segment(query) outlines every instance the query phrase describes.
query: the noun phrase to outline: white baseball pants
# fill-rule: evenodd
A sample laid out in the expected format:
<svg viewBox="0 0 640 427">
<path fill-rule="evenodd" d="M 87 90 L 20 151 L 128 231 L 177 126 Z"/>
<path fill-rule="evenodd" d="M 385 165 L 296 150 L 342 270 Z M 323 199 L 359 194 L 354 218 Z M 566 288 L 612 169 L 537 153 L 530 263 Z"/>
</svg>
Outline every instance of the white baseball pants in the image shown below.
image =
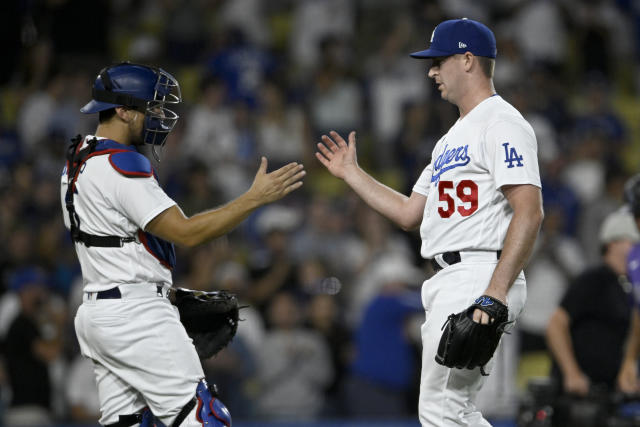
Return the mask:
<svg viewBox="0 0 640 427">
<path fill-rule="evenodd" d="M 427 316 L 421 328 L 423 347 L 421 380 L 419 404 L 419 418 L 423 427 L 463 426 L 491 426 L 473 404 L 484 380 L 479 368 L 473 370 L 448 368 L 437 363 L 435 357 L 442 332 L 441 328 L 450 314 L 459 312 L 470 306 L 476 298 L 482 295 L 489 283 L 497 262 L 495 252 L 474 251 L 461 253 L 462 261 L 444 268 L 422 284 L 422 301 Z M 508 293 L 509 320 L 515 320 L 524 306 L 526 295 L 526 284 L 522 271 Z M 491 366 L 486 366 L 485 371 L 490 373 Z"/>
<path fill-rule="evenodd" d="M 99 423 L 103 425 L 117 422 L 119 415 L 133 414 L 147 406 L 165 425 L 169 425 L 188 401 L 194 397 L 197 384 L 204 375 L 199 359 L 190 339 L 179 320 L 177 310 L 165 296 L 166 288 L 159 297 L 155 284 L 137 284 L 133 285 L 121 285 L 122 299 L 95 299 L 95 294 L 86 294 L 75 318 L 75 327 L 83 356 L 93 359 L 102 415 Z"/>
</svg>

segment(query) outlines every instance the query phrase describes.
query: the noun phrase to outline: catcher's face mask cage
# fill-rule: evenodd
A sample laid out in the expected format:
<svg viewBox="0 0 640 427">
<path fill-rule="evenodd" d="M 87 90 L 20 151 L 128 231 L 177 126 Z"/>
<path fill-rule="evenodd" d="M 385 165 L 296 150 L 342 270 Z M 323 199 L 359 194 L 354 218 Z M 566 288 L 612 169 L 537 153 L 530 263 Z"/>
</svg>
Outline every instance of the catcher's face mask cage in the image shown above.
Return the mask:
<svg viewBox="0 0 640 427">
<path fill-rule="evenodd" d="M 172 108 L 172 104 L 179 104 L 181 100 L 181 93 L 178 81 L 169 73 L 161 69 L 126 62 L 105 68 L 101 70 L 92 88 L 92 100 L 80 110 L 84 113 L 93 113 L 121 106 L 131 107 L 141 112 L 145 115 L 142 140 L 153 147 L 154 158 L 160 160 L 155 147 L 161 147 L 166 143 L 166 139 L 178 120 L 179 116 Z"/>
</svg>

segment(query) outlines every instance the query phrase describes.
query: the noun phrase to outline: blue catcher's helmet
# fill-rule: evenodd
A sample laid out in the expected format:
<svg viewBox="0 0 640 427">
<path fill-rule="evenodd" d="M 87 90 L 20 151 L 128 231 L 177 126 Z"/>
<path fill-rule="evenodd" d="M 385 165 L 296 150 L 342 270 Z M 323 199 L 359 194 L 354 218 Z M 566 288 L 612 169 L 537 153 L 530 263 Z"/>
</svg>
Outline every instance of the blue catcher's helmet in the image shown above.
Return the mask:
<svg viewBox="0 0 640 427">
<path fill-rule="evenodd" d="M 89 114 L 121 106 L 131 107 L 145 114 L 144 132 L 143 139 L 145 143 L 157 146 L 164 145 L 167 135 L 174 127 L 179 117 L 177 113 L 167 107 L 167 104 L 177 104 L 181 102 L 181 94 L 178 81 L 163 69 L 125 62 L 104 68 L 99 73 L 92 87 L 92 100 L 79 111 Z"/>
</svg>

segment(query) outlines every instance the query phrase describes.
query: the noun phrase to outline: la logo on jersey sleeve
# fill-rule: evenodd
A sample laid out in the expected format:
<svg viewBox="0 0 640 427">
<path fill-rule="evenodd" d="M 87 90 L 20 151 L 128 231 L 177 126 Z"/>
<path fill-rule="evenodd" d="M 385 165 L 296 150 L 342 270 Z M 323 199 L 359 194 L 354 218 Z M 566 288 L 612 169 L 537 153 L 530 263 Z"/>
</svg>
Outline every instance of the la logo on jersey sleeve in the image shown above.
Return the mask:
<svg viewBox="0 0 640 427">
<path fill-rule="evenodd" d="M 523 133 L 518 134 L 518 128 L 511 128 L 509 139 L 501 138 L 496 142 L 492 168 L 496 188 L 506 185 L 531 184 L 540 187 L 540 181 L 535 138 L 534 136 Z"/>
<path fill-rule="evenodd" d="M 504 152 L 505 158 L 504 162 L 506 163 L 508 168 L 519 167 L 524 167 L 523 159 L 523 155 L 518 153 L 515 147 L 511 146 L 509 142 L 506 142 L 501 145 L 504 147 Z"/>
</svg>

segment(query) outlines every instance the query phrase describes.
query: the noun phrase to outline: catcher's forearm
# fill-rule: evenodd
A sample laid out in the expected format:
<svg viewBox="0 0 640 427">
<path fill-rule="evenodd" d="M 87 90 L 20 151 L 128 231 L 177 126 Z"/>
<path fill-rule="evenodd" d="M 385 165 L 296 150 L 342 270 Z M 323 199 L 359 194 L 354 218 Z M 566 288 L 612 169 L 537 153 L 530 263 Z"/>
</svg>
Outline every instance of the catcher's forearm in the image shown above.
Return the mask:
<svg viewBox="0 0 640 427">
<path fill-rule="evenodd" d="M 573 373 L 581 371 L 576 359 L 569 330 L 569 317 L 566 311 L 562 308 L 558 308 L 551 317 L 546 332 L 547 343 L 551 352 L 564 376 L 567 376 Z"/>
<path fill-rule="evenodd" d="M 192 247 L 219 237 L 229 232 L 250 215 L 261 204 L 256 200 L 246 193 L 236 199 L 218 208 L 203 212 L 187 218 L 179 207 L 175 205 L 169 208 L 157 216 L 147 225 L 146 230 L 154 235 L 182 246 Z"/>
<path fill-rule="evenodd" d="M 189 220 L 189 234 L 196 240 L 196 244 L 203 243 L 226 234 L 233 229 L 248 217 L 261 203 L 247 192 L 230 202 L 220 207 L 194 215 Z"/>
</svg>

